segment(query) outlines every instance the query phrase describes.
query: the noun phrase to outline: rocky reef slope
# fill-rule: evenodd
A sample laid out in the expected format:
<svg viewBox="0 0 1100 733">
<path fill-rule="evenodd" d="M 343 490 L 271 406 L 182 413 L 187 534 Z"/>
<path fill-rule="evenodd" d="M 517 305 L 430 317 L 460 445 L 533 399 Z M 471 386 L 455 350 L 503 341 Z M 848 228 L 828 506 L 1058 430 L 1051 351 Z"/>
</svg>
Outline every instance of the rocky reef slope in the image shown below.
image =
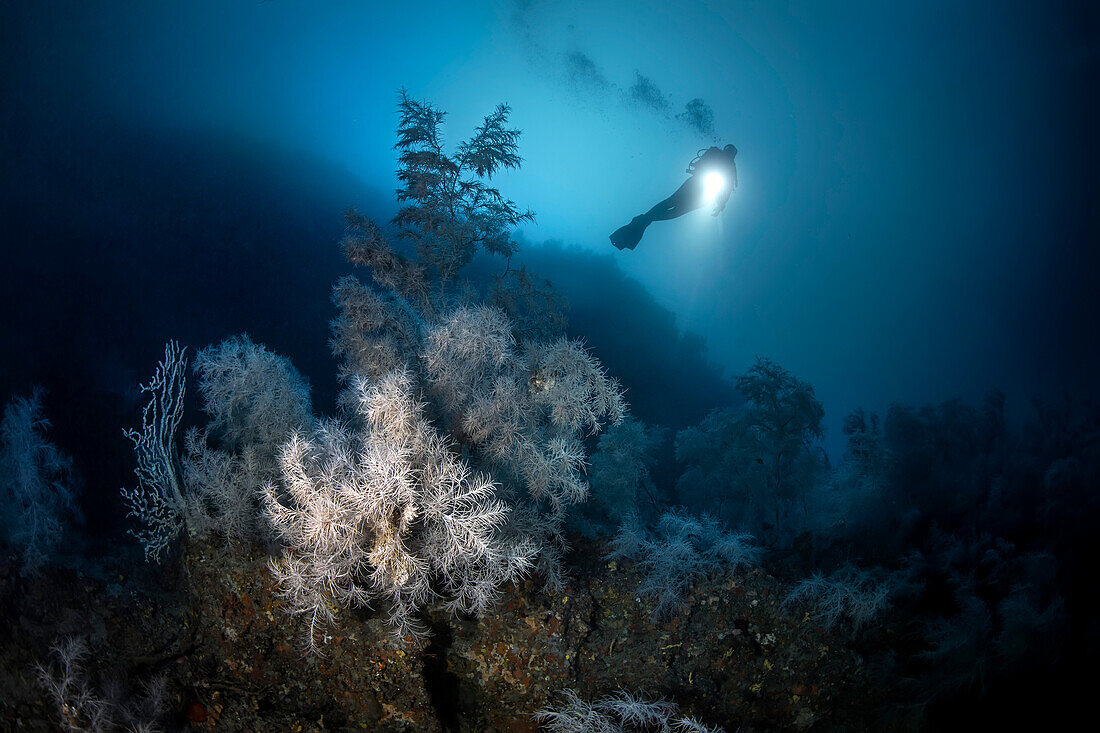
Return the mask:
<svg viewBox="0 0 1100 733">
<path fill-rule="evenodd" d="M 825 631 L 802 610 L 781 605 L 781 584 L 761 570 L 700 578 L 670 621 L 653 623 L 649 602 L 636 596 L 641 574 L 631 563 L 601 561 L 605 547 L 576 539 L 570 577 L 561 592 L 545 593 L 534 580 L 508 588 L 491 615 L 455 620 L 441 609 L 428 609 L 432 640 L 422 647 L 393 636 L 382 609 L 340 612 L 340 627 L 329 629 L 321 644 L 323 657 L 301 651 L 303 625 L 279 607 L 263 549 L 202 543 L 186 546 L 181 558 L 164 566 L 83 574 L 60 570 L 32 581 L 19 577 L 11 564 L 0 569 L 0 663 L 0 728 L 7 730 L 54 730 L 62 714 L 36 678 L 34 663 L 49 663 L 51 645 L 70 635 L 86 638 L 90 653 L 82 662 L 89 687 L 107 696 L 138 696 L 147 681 L 161 675 L 166 681 L 159 721 L 167 730 L 535 731 L 532 714 L 555 700 L 558 691 L 568 687 L 587 700 L 622 689 L 675 701 L 687 714 L 728 731 L 835 730 L 856 731 L 906 727 L 883 719 L 881 711 L 892 691 L 885 689 L 888 625 L 865 632 L 858 642 L 843 630 Z"/>
</svg>

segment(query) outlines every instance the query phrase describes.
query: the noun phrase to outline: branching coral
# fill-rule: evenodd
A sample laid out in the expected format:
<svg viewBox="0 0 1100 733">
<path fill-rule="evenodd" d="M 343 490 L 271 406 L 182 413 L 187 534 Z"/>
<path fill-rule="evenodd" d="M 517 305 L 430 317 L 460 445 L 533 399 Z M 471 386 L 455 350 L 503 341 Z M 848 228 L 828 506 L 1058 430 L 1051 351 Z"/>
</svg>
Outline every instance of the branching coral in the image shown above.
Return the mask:
<svg viewBox="0 0 1100 733">
<path fill-rule="evenodd" d="M 281 482 L 265 486 L 266 513 L 289 547 L 270 565 L 291 611 L 308 617 L 308 644 L 316 650 L 321 626 L 335 622 L 336 606 L 363 605 L 374 599 L 385 599 L 396 634 L 419 636 L 427 632 L 415 614 L 432 596 L 441 595 L 453 611 L 481 612 L 493 601 L 500 585 L 517 578 L 529 568 L 534 549 L 530 543 L 506 539 L 499 531 L 509 511 L 496 497 L 492 479 L 472 471 L 455 453 L 452 444 L 431 427 L 413 396 L 411 373 L 399 370 L 373 384 L 360 377 L 349 387 L 356 402 L 356 426 L 323 420 L 310 434 L 296 433 L 283 448 Z"/>
</svg>

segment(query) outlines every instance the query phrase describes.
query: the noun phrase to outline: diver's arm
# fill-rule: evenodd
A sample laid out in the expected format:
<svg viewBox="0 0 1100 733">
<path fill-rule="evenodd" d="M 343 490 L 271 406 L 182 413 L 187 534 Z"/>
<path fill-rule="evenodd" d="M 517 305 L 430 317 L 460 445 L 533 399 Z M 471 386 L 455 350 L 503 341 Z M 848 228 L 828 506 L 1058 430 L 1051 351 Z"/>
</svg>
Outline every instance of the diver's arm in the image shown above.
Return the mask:
<svg viewBox="0 0 1100 733">
<path fill-rule="evenodd" d="M 730 185 L 725 190 L 717 203 L 712 215 L 716 216 L 724 210 L 733 191 L 738 185 L 737 171 L 736 166 L 731 162 L 730 168 L 731 178 Z"/>
<path fill-rule="evenodd" d="M 732 188 L 727 188 L 720 198 L 716 202 L 715 210 L 712 212 L 712 216 L 718 216 L 725 208 L 732 192 Z"/>
</svg>

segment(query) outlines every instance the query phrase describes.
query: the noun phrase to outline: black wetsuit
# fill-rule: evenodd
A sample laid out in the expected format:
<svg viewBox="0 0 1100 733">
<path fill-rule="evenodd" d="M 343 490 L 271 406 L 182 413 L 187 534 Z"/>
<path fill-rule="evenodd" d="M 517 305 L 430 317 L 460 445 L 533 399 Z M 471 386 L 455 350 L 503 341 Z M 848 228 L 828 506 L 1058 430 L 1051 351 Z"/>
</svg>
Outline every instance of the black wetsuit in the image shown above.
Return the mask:
<svg viewBox="0 0 1100 733">
<path fill-rule="evenodd" d="M 734 160 L 737 151 L 728 152 L 715 146 L 705 151 L 689 168 L 690 176 L 676 192 L 610 235 L 611 242 L 619 249 L 635 249 L 650 222 L 673 219 L 702 207 L 708 202 L 704 200 L 706 175 L 714 170 L 727 175 L 726 184 L 715 199 L 715 216 L 723 210 L 737 182 L 736 166 Z"/>
</svg>

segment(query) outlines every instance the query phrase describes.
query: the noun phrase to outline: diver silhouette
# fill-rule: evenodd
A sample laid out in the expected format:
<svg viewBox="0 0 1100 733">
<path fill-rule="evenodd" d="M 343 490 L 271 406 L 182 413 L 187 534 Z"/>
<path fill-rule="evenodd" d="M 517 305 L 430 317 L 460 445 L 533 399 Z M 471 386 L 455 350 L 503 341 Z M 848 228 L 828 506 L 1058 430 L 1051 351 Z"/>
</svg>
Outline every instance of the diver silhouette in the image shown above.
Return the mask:
<svg viewBox="0 0 1100 733">
<path fill-rule="evenodd" d="M 738 151 L 734 145 L 730 144 L 721 149 L 714 147 L 701 151 L 689 165 L 686 172 L 691 175 L 676 192 L 610 235 L 611 242 L 619 249 L 634 249 L 637 245 L 649 224 L 655 221 L 674 219 L 712 202 L 716 205 L 712 215 L 716 216 L 724 209 L 733 190 L 737 185 L 737 173 L 734 159 Z M 706 180 L 711 173 L 718 173 L 721 179 L 711 184 Z M 706 189 L 713 186 L 714 190 L 710 192 Z M 713 197 L 708 199 L 708 193 L 713 193 Z"/>
</svg>

